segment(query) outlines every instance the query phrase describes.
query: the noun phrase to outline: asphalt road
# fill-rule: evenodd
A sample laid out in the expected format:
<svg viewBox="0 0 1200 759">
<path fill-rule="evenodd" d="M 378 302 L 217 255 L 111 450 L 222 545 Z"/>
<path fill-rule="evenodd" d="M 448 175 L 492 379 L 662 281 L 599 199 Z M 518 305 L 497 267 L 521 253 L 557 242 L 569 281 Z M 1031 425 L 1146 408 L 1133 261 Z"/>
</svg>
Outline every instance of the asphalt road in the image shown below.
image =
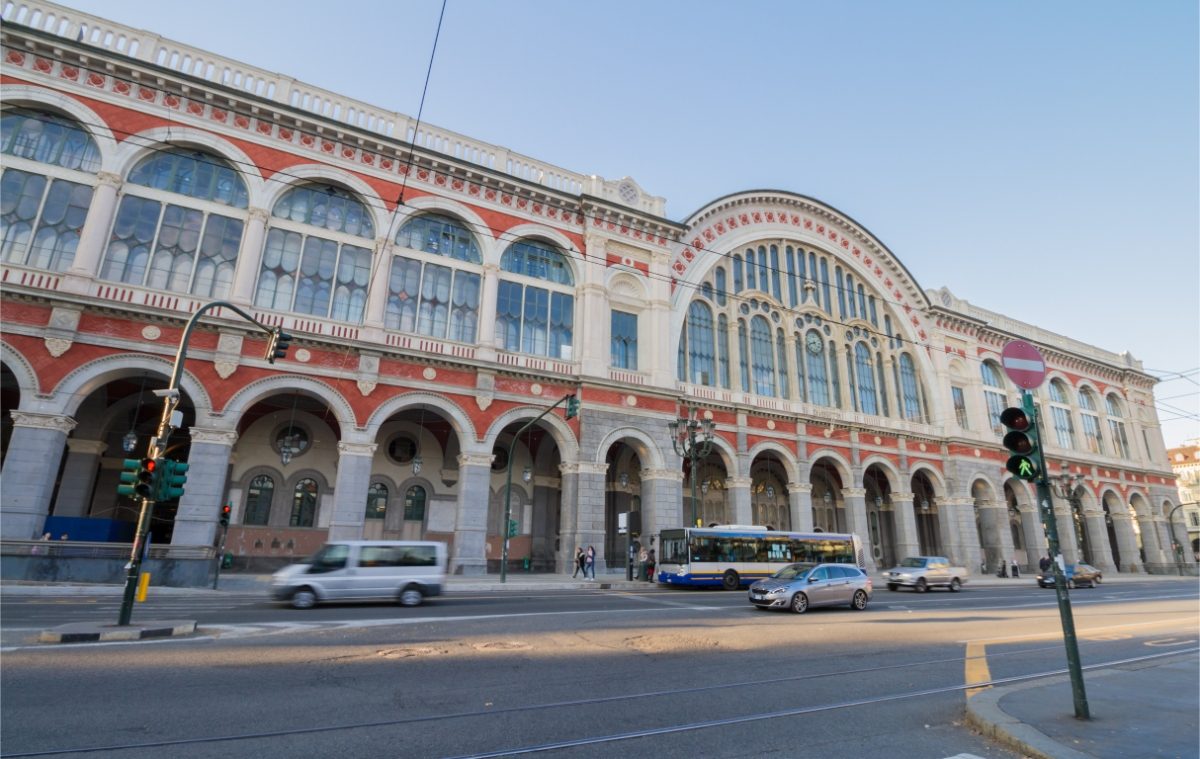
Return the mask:
<svg viewBox="0 0 1200 759">
<path fill-rule="evenodd" d="M 739 592 L 662 590 L 447 595 L 415 610 L 385 605 L 329 605 L 304 612 L 274 606 L 255 596 L 204 594 L 163 597 L 135 613 L 198 619 L 204 634 L 194 639 L 124 644 L 6 648 L 0 680 L 4 698 L 0 738 L 6 758 L 87 749 L 58 755 L 104 757 L 443 757 L 452 756 L 859 757 L 1015 757 L 962 724 L 967 684 L 1061 670 L 1066 664 L 1054 591 L 1019 586 L 924 594 L 878 592 L 867 611 L 815 610 L 803 615 L 754 611 Z M 1071 593 L 1084 665 L 1196 645 L 1197 586 L 1188 582 L 1125 583 Z M 1 618 L 8 642 L 20 628 L 115 613 L 119 598 L 4 597 Z"/>
</svg>

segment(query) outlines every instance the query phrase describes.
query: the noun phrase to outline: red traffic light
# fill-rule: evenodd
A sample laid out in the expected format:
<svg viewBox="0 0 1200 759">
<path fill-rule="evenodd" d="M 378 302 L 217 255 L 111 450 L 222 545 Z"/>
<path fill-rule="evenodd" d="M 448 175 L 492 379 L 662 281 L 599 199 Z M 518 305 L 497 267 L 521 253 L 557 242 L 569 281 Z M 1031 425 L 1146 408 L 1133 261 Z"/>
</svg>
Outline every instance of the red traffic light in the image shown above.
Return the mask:
<svg viewBox="0 0 1200 759">
<path fill-rule="evenodd" d="M 1031 425 L 1031 421 L 1029 417 L 1022 408 L 1016 407 L 1011 407 L 1004 410 L 1000 416 L 1000 422 L 1009 429 L 1021 432 L 1028 430 Z"/>
</svg>

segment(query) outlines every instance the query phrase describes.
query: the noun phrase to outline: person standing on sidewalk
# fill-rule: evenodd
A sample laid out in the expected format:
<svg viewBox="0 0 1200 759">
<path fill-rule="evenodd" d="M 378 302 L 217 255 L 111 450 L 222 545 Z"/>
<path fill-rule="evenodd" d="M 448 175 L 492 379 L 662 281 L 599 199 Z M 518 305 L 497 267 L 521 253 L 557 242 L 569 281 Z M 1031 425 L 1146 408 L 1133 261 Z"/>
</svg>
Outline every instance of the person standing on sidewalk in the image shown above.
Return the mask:
<svg viewBox="0 0 1200 759">
<path fill-rule="evenodd" d="M 1019 578 L 1019 566 L 1017 558 L 1016 559 L 1015 555 L 1011 562 L 1011 576 L 1014 578 Z"/>
<path fill-rule="evenodd" d="M 595 550 L 593 546 L 589 545 L 586 550 L 585 555 L 584 574 L 584 578 L 587 579 L 590 573 L 591 580 L 595 580 Z"/>
<path fill-rule="evenodd" d="M 648 552 L 645 564 L 646 568 L 646 580 L 650 582 L 655 582 L 655 577 L 654 575 L 656 563 L 655 549 L 651 548 Z"/>
<path fill-rule="evenodd" d="M 1052 560 L 1049 555 L 1047 555 L 1040 558 L 1039 563 L 1039 570 L 1044 574 L 1050 570 L 1052 564 Z"/>
<path fill-rule="evenodd" d="M 578 546 L 576 548 L 574 559 L 574 569 L 572 575 L 573 579 L 582 572 L 586 579 L 585 560 L 585 555 L 582 547 Z"/>
</svg>

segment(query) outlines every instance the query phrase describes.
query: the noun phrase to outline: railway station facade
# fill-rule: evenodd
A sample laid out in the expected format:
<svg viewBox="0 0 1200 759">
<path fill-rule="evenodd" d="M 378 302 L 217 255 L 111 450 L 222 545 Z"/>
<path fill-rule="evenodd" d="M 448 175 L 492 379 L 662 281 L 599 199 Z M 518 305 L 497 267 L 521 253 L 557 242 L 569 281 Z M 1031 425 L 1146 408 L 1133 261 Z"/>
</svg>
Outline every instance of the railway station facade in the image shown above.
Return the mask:
<svg viewBox="0 0 1200 759">
<path fill-rule="evenodd" d="M 131 529 L 139 505 L 115 493 L 123 459 L 146 450 L 187 319 L 207 302 L 226 301 L 295 336 L 287 357 L 269 365 L 262 332 L 226 308 L 204 317 L 189 346 L 181 384 L 183 420 L 167 455 L 190 464 L 185 494 L 155 509 L 154 540 L 182 546 L 223 546 L 241 561 L 264 566 L 310 553 L 328 538 L 445 539 L 456 573 L 494 571 L 501 556 L 507 494 L 514 526 L 509 557 L 538 571 L 563 571 L 578 544 L 596 546 L 600 568 L 621 565 L 626 546 L 617 515 L 636 511 L 643 541 L 693 520 L 860 534 L 872 569 L 914 554 L 937 554 L 981 572 L 1011 561 L 1034 567 L 1047 548 L 1032 487 L 1007 473 L 998 413 L 1020 397 L 999 366 L 1000 351 L 1013 338 L 1036 344 L 1048 362 L 1048 379 L 1036 392 L 1051 475 L 1076 475 L 1052 505 L 1067 561 L 1086 560 L 1107 572 L 1160 571 L 1171 561 L 1167 516 L 1179 501 L 1153 402 L 1154 378 L 1135 360 L 978 307 L 945 289 L 923 289 L 892 251 L 857 221 L 818 199 L 790 191 L 738 191 L 715 199 L 680 222 L 665 218 L 665 202 L 632 180 L 582 174 L 194 48 L 49 3 L 5 3 L 2 34 L 2 207 L 3 539 L 26 542 L 62 519 L 117 540 Z M 670 422 L 688 416 L 713 423 L 713 443 L 695 463 L 673 443 Z M 577 418 L 554 411 L 520 430 L 568 393 L 582 402 Z M 223 504 L 232 506 L 227 535 L 218 523 Z"/>
</svg>

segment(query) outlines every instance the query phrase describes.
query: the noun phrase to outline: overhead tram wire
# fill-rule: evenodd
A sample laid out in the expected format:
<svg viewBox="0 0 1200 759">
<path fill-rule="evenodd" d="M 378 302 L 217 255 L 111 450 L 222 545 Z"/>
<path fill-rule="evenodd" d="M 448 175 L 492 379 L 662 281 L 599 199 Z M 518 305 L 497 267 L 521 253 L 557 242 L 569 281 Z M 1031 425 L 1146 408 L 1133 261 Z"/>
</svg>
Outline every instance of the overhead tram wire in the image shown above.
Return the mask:
<svg viewBox="0 0 1200 759">
<path fill-rule="evenodd" d="M 894 340 L 928 350 L 936 350 L 934 345 L 900 335 L 889 335 L 876 328 L 867 327 L 861 324 L 853 325 L 827 312 L 821 317 L 826 323 L 843 327 L 857 327 L 865 333 L 887 340 Z M 69 115 L 69 118 L 77 123 L 124 135 L 128 139 L 145 140 L 140 146 L 148 151 L 167 153 L 179 145 L 164 145 L 161 141 L 151 140 L 137 133 L 118 130 L 107 124 L 88 123 Z M 465 227 L 485 231 L 498 241 L 515 241 L 526 239 L 528 235 L 514 235 L 508 231 L 460 218 L 455 219 Z M 679 288 L 688 288 L 698 293 L 703 284 L 691 284 L 670 276 L 657 275 L 647 272 L 642 274 L 648 279 L 667 283 Z M 300 177 L 289 173 L 285 170 L 280 170 L 261 180 L 279 182 L 285 184 L 314 182 L 310 177 Z M 746 290 L 741 293 L 726 292 L 726 297 L 737 302 L 746 303 L 768 293 L 756 290 Z M 392 210 L 354 192 L 355 198 L 365 206 L 389 213 L 394 216 L 398 213 L 399 205 Z M 561 253 L 566 257 L 581 264 L 588 264 L 608 267 L 606 262 L 565 251 Z M 898 317 L 905 304 L 888 298 L 880 289 L 876 297 L 879 302 L 892 306 Z M 580 211 L 547 202 L 546 206 L 576 214 L 586 220 L 595 221 L 600 217 L 589 216 Z M 260 169 L 256 164 L 218 156 L 224 163 L 251 168 L 256 175 Z M 728 260 L 735 256 L 736 252 L 724 252 L 701 246 L 698 250 Z M 958 359 L 977 364 L 982 364 L 989 359 L 969 355 L 965 356 L 959 355 Z M 834 282 L 829 282 L 830 290 L 848 295 L 855 294 L 845 287 L 840 287 Z M 784 270 L 774 267 L 766 267 L 770 271 L 789 276 Z M 378 260 L 373 265 L 373 274 L 378 275 Z M 411 142 L 412 149 L 408 152 L 411 158 L 417 146 Z M 1179 376 L 1200 385 L 1189 377 Z M 222 165 L 209 160 L 209 165 Z"/>
</svg>

